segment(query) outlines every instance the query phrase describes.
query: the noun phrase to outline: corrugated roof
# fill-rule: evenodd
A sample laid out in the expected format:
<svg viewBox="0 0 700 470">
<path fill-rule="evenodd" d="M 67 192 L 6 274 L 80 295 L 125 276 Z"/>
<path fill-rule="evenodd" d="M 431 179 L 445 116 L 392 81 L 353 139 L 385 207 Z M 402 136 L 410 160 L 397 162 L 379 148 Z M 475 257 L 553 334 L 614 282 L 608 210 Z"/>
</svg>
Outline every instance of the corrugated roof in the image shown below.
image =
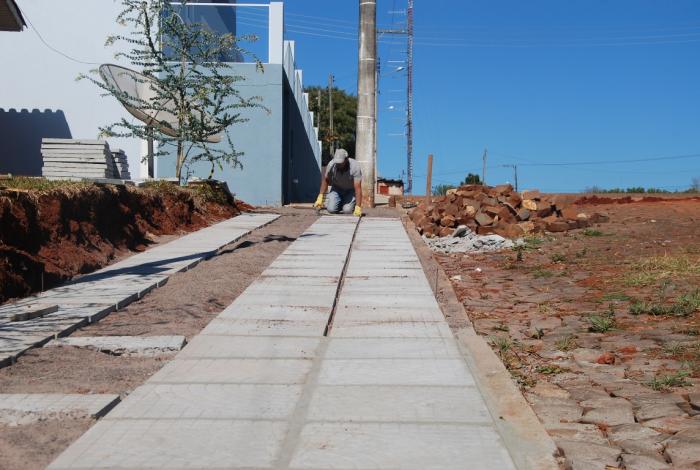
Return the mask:
<svg viewBox="0 0 700 470">
<path fill-rule="evenodd" d="M 0 31 L 21 31 L 26 24 L 21 14 L 21 12 L 14 0 L 0 0 Z"/>
</svg>

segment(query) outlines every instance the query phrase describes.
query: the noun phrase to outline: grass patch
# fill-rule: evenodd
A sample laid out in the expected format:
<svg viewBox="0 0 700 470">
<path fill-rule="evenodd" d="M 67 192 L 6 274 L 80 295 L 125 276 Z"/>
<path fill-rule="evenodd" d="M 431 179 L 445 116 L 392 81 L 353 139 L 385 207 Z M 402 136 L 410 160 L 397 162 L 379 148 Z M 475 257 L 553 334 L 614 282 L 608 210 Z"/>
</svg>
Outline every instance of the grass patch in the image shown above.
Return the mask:
<svg viewBox="0 0 700 470">
<path fill-rule="evenodd" d="M 585 228 L 582 232 L 583 235 L 589 237 L 599 237 L 604 236 L 604 233 L 598 230 L 589 228 Z"/>
<path fill-rule="evenodd" d="M 540 328 L 535 328 L 535 330 L 531 335 L 530 337 L 533 339 L 540 339 L 544 337 L 544 330 Z"/>
<path fill-rule="evenodd" d="M 524 374 L 523 372 L 515 370 L 509 370 L 512 377 L 521 388 L 530 388 L 535 386 L 537 382 L 535 378 L 530 374 Z"/>
<path fill-rule="evenodd" d="M 662 278 L 658 274 L 654 273 L 638 272 L 630 273 L 624 276 L 623 282 L 626 287 L 643 287 L 651 285 L 655 283 Z"/>
<path fill-rule="evenodd" d="M 90 186 L 94 183 L 82 181 L 73 181 L 51 180 L 41 177 L 29 177 L 15 176 L 13 177 L 0 179 L 0 189 L 11 189 L 42 192 L 47 192 L 62 189 L 82 189 Z"/>
<path fill-rule="evenodd" d="M 691 374 L 687 371 L 679 371 L 673 374 L 658 376 L 655 377 L 650 381 L 645 384 L 657 391 L 665 390 L 671 387 L 685 387 L 692 386 L 691 382 L 686 379 Z"/>
<path fill-rule="evenodd" d="M 542 278 L 549 278 L 553 276 L 554 274 L 553 272 L 545 269 L 537 269 L 533 271 L 532 272 L 533 277 L 537 279 Z"/>
<path fill-rule="evenodd" d="M 684 353 L 688 349 L 687 345 L 679 343 L 669 343 L 663 347 L 664 352 L 669 355 L 675 356 Z"/>
<path fill-rule="evenodd" d="M 612 292 L 614 293 L 609 293 L 604 295 L 602 298 L 603 301 L 629 301 L 633 299 L 628 295 L 623 293 L 617 292 Z"/>
<path fill-rule="evenodd" d="M 536 370 L 540 373 L 546 375 L 554 375 L 566 372 L 570 369 L 568 369 L 562 368 L 558 366 L 554 365 L 547 365 L 543 366 L 538 366 Z"/>
<path fill-rule="evenodd" d="M 590 323 L 589 331 L 599 333 L 603 333 L 607 332 L 611 330 L 615 327 L 615 318 L 608 314 L 603 315 L 591 315 L 588 319 Z"/>
<path fill-rule="evenodd" d="M 686 254 L 671 256 L 656 256 L 647 258 L 637 262 L 632 265 L 630 271 L 623 279 L 624 284 L 630 287 L 644 287 L 672 277 L 676 277 L 700 274 L 700 262 L 697 258 Z"/>
<path fill-rule="evenodd" d="M 542 238 L 531 235 L 523 237 L 522 242 L 522 246 L 527 250 L 536 250 L 540 248 L 544 244 L 545 240 Z"/>
<path fill-rule="evenodd" d="M 496 336 L 491 338 L 492 343 L 498 350 L 499 354 L 503 355 L 510 351 L 513 345 L 512 341 L 509 338 L 505 337 Z"/>
<path fill-rule="evenodd" d="M 675 302 L 670 305 L 663 305 L 659 303 L 653 303 L 640 300 L 633 301 L 630 305 L 629 312 L 633 315 L 637 315 L 646 314 L 654 316 L 677 316 L 684 317 L 693 314 L 696 310 L 700 309 L 700 289 L 692 292 L 681 295 L 677 298 Z"/>
<path fill-rule="evenodd" d="M 562 263 L 566 261 L 566 256 L 560 253 L 556 253 L 550 256 L 551 261 L 555 263 Z"/>
<path fill-rule="evenodd" d="M 569 335 L 555 342 L 555 346 L 558 350 L 566 352 L 575 349 L 579 346 L 576 340 L 576 337 L 572 335 Z"/>
</svg>

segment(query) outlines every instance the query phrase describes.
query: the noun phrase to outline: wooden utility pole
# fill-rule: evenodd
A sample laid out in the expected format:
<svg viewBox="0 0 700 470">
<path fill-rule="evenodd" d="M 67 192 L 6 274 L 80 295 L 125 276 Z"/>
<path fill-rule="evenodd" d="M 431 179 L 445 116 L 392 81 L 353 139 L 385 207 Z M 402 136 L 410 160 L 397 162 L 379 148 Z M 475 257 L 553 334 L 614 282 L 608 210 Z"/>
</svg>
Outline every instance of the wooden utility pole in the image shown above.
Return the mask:
<svg viewBox="0 0 700 470">
<path fill-rule="evenodd" d="M 486 147 L 484 151 L 482 158 L 482 185 L 486 186 L 486 180 L 485 180 L 487 161 L 488 151 Z"/>
<path fill-rule="evenodd" d="M 518 180 L 517 165 L 513 164 L 503 164 L 505 165 L 501 165 L 501 167 L 512 168 L 514 172 L 514 188 L 517 193 L 518 189 Z"/>
<path fill-rule="evenodd" d="M 376 0 L 359 0 L 360 12 L 360 32 L 358 54 L 358 101 L 355 158 L 361 166 L 363 177 L 362 183 L 363 199 L 367 201 L 370 207 L 374 207 L 375 182 L 374 139 L 376 112 L 375 102 L 376 96 Z"/>
<path fill-rule="evenodd" d="M 431 205 L 432 201 L 431 195 L 432 191 L 431 181 L 432 179 L 432 172 L 433 156 L 431 153 L 428 157 L 427 176 L 426 187 L 426 191 L 425 202 L 426 208 Z"/>
<path fill-rule="evenodd" d="M 332 74 L 329 74 L 328 83 L 329 112 L 329 129 L 330 153 L 331 159 L 335 151 L 335 136 L 334 132 L 333 111 L 333 84 L 334 78 Z"/>
<path fill-rule="evenodd" d="M 321 96 L 322 94 L 320 86 L 318 90 L 317 103 L 317 114 L 318 114 L 316 122 L 317 127 L 320 129 L 321 113 Z"/>
</svg>

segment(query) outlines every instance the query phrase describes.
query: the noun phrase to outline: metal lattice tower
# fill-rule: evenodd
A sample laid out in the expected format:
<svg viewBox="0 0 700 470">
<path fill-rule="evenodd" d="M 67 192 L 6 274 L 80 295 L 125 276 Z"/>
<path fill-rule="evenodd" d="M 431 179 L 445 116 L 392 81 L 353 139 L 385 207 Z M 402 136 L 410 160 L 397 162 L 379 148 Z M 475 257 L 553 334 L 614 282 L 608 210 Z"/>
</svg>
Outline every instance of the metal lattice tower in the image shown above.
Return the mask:
<svg viewBox="0 0 700 470">
<path fill-rule="evenodd" d="M 407 110 L 406 132 L 407 142 L 407 186 L 406 190 L 409 195 L 412 191 L 413 181 L 413 41 L 414 37 L 413 8 L 414 0 L 408 0 L 407 17 Z"/>
<path fill-rule="evenodd" d="M 405 29 L 378 29 L 377 34 L 384 34 L 405 35 L 407 39 L 407 57 L 406 61 L 407 83 L 406 125 L 406 132 L 407 161 L 406 176 L 407 184 L 405 190 L 406 193 L 411 193 L 413 184 L 413 53 L 414 25 L 413 12 L 414 0 L 407 0 L 407 9 L 406 11 L 407 21 Z"/>
</svg>

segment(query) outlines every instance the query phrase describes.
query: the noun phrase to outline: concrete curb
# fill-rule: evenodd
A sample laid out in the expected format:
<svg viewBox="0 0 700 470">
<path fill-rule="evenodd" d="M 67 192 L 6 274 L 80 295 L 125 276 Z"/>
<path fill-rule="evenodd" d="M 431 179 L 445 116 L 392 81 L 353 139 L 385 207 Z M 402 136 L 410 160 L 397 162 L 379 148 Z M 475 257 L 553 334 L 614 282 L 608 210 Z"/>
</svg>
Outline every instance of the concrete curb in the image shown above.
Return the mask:
<svg viewBox="0 0 700 470">
<path fill-rule="evenodd" d="M 495 353 L 484 339 L 476 333 L 446 274 L 433 258 L 432 253 L 419 236 L 412 221 L 403 215 L 402 220 L 427 275 L 433 285 L 434 292 L 457 340 L 464 357 L 474 377 L 501 436 L 518 470 L 559 470 L 561 467 L 556 458 L 559 454 L 557 447 L 512 379 L 509 372 Z"/>
</svg>

